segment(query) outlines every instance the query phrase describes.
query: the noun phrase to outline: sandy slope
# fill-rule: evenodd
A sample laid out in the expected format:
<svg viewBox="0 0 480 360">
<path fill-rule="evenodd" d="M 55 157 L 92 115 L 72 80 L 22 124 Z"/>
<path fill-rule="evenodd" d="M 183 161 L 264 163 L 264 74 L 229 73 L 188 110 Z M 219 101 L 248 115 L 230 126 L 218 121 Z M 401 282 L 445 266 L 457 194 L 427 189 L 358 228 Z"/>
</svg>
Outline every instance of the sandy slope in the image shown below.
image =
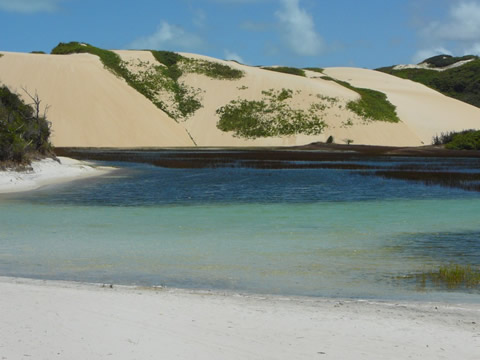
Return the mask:
<svg viewBox="0 0 480 360">
<path fill-rule="evenodd" d="M 42 103 L 49 105 L 48 118 L 52 123 L 53 136 L 52 141 L 55 146 L 108 147 L 171 146 L 191 146 L 192 142 L 183 128 L 156 107 L 143 96 L 130 87 L 123 81 L 104 68 L 98 57 L 87 54 L 80 54 L 64 56 L 26 54 L 17 53 L 5 53 L 0 59 L 0 82 L 21 94 L 23 86 L 33 93 L 37 91 Z"/>
<path fill-rule="evenodd" d="M 480 309 L 478 305 L 414 304 L 403 304 L 293 298 L 230 295 L 172 290 L 155 290 L 97 286 L 0 278 L 0 358 L 5 359 L 108 359 L 263 359 L 370 359 L 460 359 L 464 360 L 477 359 L 480 352 Z"/>
<path fill-rule="evenodd" d="M 366 124 L 354 114 L 344 109 L 346 102 L 358 99 L 358 94 L 331 81 L 320 79 L 321 74 L 313 72 L 308 72 L 309 76 L 315 79 L 307 78 L 265 70 L 260 68 L 241 65 L 231 61 L 223 61 L 204 56 L 189 54 L 182 54 L 185 56 L 219 62 L 243 71 L 246 75 L 238 81 L 213 80 L 201 75 L 191 74 L 186 77 L 185 81 L 195 87 L 199 87 L 206 90 L 203 96 L 204 107 L 198 111 L 192 119 L 187 121 L 186 126 L 199 145 L 232 146 L 243 146 L 247 145 L 262 146 L 286 146 L 301 145 L 319 141 L 325 141 L 331 134 L 340 144 L 346 139 L 353 139 L 355 144 L 413 146 L 422 144 L 416 134 L 403 124 L 395 124 L 380 122 Z M 320 95 L 338 98 L 342 109 L 336 108 L 327 111 L 325 119 L 328 126 L 323 134 L 315 136 L 298 135 L 287 137 L 249 140 L 234 138 L 230 134 L 219 131 L 216 126 L 219 119 L 216 113 L 217 109 L 227 103 L 238 98 L 253 100 L 260 99 L 262 90 L 280 90 L 284 88 L 291 89 L 295 94 L 295 103 L 299 103 L 299 108 L 305 108 L 311 103 L 316 101 L 315 96 Z M 353 122 L 353 126 L 345 125 L 349 120 Z"/>
<path fill-rule="evenodd" d="M 402 121 L 426 144 L 430 144 L 433 136 L 448 131 L 470 129 L 480 129 L 480 109 L 452 98 L 443 95 L 421 84 L 409 80 L 405 80 L 383 73 L 371 70 L 352 68 L 327 68 L 325 74 L 348 82 L 355 86 L 369 88 L 386 93 L 390 101 L 397 106 L 397 112 Z"/>
<path fill-rule="evenodd" d="M 371 88 L 385 92 L 396 107 L 402 123 L 366 122 L 345 108 L 345 103 L 359 98 L 358 94 L 331 81 L 321 79 L 321 74 L 309 71 L 307 78 L 274 72 L 229 61 L 224 61 L 194 54 L 182 54 L 187 57 L 219 62 L 241 70 L 246 74 L 242 79 L 233 81 L 212 79 L 202 75 L 190 74 L 182 76 L 181 81 L 201 91 L 202 108 L 186 121 L 175 122 L 144 97 L 103 67 L 97 56 L 85 54 L 63 56 L 10 53 L 5 53 L 0 59 L 0 82 L 21 93 L 21 86 L 32 92 L 37 91 L 44 104 L 50 105 L 48 116 L 53 128 L 53 142 L 54 146 L 105 147 L 148 147 L 193 146 L 189 132 L 198 146 L 267 146 L 300 145 L 326 140 L 331 134 L 338 144 L 350 139 L 356 144 L 407 146 L 416 146 L 430 143 L 433 136 L 443 131 L 460 130 L 470 128 L 480 128 L 480 109 L 446 97 L 422 85 L 371 70 L 344 68 L 331 68 L 324 71 L 327 75 L 350 82 L 355 86 Z M 311 104 L 319 101 L 317 95 L 338 99 L 338 104 L 324 111 L 324 120 L 328 125 L 322 134 L 315 136 L 300 135 L 285 137 L 253 139 L 240 139 L 217 129 L 218 116 L 216 110 L 236 99 L 260 100 L 264 90 L 291 89 L 295 94 L 291 102 L 293 108 L 308 109 Z M 151 53 L 144 51 L 117 51 L 124 61 L 138 60 L 158 64 Z"/>
</svg>

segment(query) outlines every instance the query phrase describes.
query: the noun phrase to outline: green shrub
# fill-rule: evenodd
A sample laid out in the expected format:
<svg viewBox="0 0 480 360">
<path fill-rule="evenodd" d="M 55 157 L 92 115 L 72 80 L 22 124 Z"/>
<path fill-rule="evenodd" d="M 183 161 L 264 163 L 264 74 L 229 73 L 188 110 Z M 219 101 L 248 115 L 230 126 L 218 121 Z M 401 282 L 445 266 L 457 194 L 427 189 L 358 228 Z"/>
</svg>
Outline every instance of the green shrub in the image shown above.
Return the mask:
<svg viewBox="0 0 480 360">
<path fill-rule="evenodd" d="M 168 51 L 161 51 L 151 50 L 152 55 L 156 58 L 155 59 L 164 65 L 168 67 L 170 67 L 178 64 L 178 63 L 186 58 L 179 54 L 174 52 Z"/>
<path fill-rule="evenodd" d="M 324 70 L 323 68 L 311 67 L 307 67 L 309 68 L 304 68 L 304 70 L 313 71 L 313 72 L 322 73 L 323 75 Z"/>
<path fill-rule="evenodd" d="M 339 84 L 351 90 L 356 92 L 360 95 L 360 99 L 355 101 L 351 101 L 347 104 L 347 108 L 359 116 L 366 121 L 381 121 L 397 123 L 400 120 L 396 112 L 396 107 L 388 101 L 386 94 L 375 90 L 355 87 L 344 81 L 340 81 L 329 77 L 322 77 L 323 79 L 337 82 Z"/>
<path fill-rule="evenodd" d="M 469 130 L 453 134 L 451 141 L 448 142 L 445 147 L 452 150 L 480 150 L 480 130 L 477 131 L 473 130 Z"/>
<path fill-rule="evenodd" d="M 316 135 L 322 133 L 326 126 L 321 113 L 327 107 L 322 104 L 312 104 L 308 110 L 293 109 L 286 100 L 292 98 L 293 91 L 288 89 L 283 89 L 279 91 L 272 90 L 262 92 L 263 96 L 261 100 L 255 100 L 251 101 L 243 99 L 235 100 L 217 110 L 217 114 L 221 117 L 216 126 L 221 130 L 227 132 L 234 131 L 234 136 L 246 138 L 285 136 L 297 134 Z"/>
<path fill-rule="evenodd" d="M 302 69 L 295 68 L 291 67 L 262 67 L 262 69 L 283 73 L 299 76 L 306 77 L 305 71 Z"/>
<path fill-rule="evenodd" d="M 188 73 L 194 73 L 201 74 L 214 79 L 225 80 L 236 80 L 240 79 L 244 76 L 244 72 L 240 70 L 235 69 L 227 65 L 226 65 L 211 61 L 199 59 L 184 58 L 182 61 L 181 66 L 183 70 Z"/>
<path fill-rule="evenodd" d="M 366 120 L 373 120 L 378 121 L 393 122 L 395 123 L 400 121 L 396 112 L 396 107 L 387 100 L 387 95 L 381 92 L 369 89 L 355 88 L 355 91 L 359 93 L 361 97 L 359 101 L 352 101 L 347 104 L 347 108 Z"/>
<path fill-rule="evenodd" d="M 45 52 L 43 51 L 31 51 L 31 54 L 45 54 Z"/>
<path fill-rule="evenodd" d="M 36 102 L 37 108 L 35 109 L 23 102 L 17 94 L 11 92 L 6 86 L 0 88 L 0 161 L 5 162 L 10 161 L 16 163 L 23 163 L 28 162 L 30 155 L 34 154 L 48 155 L 51 151 L 51 145 L 49 141 L 50 133 L 50 125 L 45 116 L 40 114 L 39 109 L 40 101 L 36 95 L 31 98 Z"/>
</svg>

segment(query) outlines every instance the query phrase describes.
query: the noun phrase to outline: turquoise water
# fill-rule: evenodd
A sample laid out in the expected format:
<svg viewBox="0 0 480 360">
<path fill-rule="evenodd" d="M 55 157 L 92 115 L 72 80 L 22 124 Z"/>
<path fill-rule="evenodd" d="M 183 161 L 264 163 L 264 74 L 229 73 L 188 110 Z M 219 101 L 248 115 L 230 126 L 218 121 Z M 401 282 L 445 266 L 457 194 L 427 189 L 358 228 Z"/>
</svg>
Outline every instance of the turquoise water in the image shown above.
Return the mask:
<svg viewBox="0 0 480 360">
<path fill-rule="evenodd" d="M 120 163 L 122 169 L 110 176 L 45 188 L 31 193 L 0 196 L 0 275 L 108 283 L 166 286 L 274 294 L 362 298 L 464 301 L 478 301 L 478 290 L 451 291 L 435 287 L 420 288 L 416 282 L 403 276 L 453 262 L 480 266 L 480 193 L 362 175 L 355 171 L 317 169 L 269 170 L 238 168 L 194 169 L 167 169 L 144 165 Z"/>
</svg>

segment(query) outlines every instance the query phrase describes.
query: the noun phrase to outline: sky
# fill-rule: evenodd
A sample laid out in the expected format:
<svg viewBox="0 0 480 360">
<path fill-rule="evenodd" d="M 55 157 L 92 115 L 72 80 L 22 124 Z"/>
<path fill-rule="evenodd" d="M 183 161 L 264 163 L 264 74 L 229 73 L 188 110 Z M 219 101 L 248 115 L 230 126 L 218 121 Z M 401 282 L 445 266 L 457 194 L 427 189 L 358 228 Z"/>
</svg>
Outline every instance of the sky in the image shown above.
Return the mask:
<svg viewBox="0 0 480 360">
<path fill-rule="evenodd" d="M 20 52 L 41 51 L 49 52 L 60 42 L 78 41 L 109 49 L 150 49 L 197 53 L 223 59 L 234 60 L 250 65 L 280 65 L 302 67 L 350 66 L 372 68 L 397 64 L 417 63 L 431 56 L 442 54 L 461 56 L 468 54 L 480 55 L 480 0 L 100 0 L 0 0 L 0 21 L 2 28 L 0 39 L 0 50 Z"/>
</svg>

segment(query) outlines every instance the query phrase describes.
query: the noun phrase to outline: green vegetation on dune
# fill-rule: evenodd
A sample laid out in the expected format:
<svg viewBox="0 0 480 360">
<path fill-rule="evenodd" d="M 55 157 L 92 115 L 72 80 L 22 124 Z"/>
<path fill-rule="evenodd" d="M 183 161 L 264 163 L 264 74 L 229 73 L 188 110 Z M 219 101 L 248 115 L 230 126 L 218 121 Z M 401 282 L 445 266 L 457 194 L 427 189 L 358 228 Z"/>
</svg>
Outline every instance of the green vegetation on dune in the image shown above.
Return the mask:
<svg viewBox="0 0 480 360">
<path fill-rule="evenodd" d="M 359 88 L 348 86 L 350 88 L 360 94 L 361 98 L 357 101 L 352 101 L 347 104 L 347 108 L 366 120 L 380 121 L 398 123 L 400 120 L 396 112 L 396 107 L 388 101 L 386 94 L 381 92 L 369 89 Z"/>
<path fill-rule="evenodd" d="M 427 69 L 402 69 L 396 70 L 392 67 L 379 68 L 377 70 L 391 75 L 421 83 L 445 95 L 467 103 L 480 108 L 480 58 L 472 56 L 468 56 L 461 58 L 447 58 L 445 63 L 432 57 L 429 61 L 434 61 L 433 66 L 439 66 L 445 64 L 451 65 L 451 61 L 457 62 L 465 59 L 473 58 L 474 60 L 461 66 L 442 71 L 431 70 Z"/>
<path fill-rule="evenodd" d="M 355 87 L 347 82 L 338 80 L 327 76 L 323 76 L 322 79 L 333 81 L 359 94 L 361 99 L 354 101 L 347 102 L 347 108 L 359 116 L 365 121 L 380 121 L 396 123 L 400 121 L 396 111 L 396 107 L 388 100 L 386 94 L 375 90 Z"/>
<path fill-rule="evenodd" d="M 52 48 L 51 54 L 58 55 L 65 55 L 83 53 L 87 53 L 97 55 L 100 59 L 106 68 L 107 68 L 113 72 L 117 75 L 124 78 L 128 81 L 129 75 L 127 70 L 122 66 L 122 62 L 120 56 L 115 53 L 111 51 L 102 49 L 85 43 L 73 42 L 68 43 L 59 43 L 53 50 Z"/>
<path fill-rule="evenodd" d="M 305 77 L 306 75 L 304 70 L 302 69 L 295 68 L 291 67 L 262 67 L 262 69 L 288 74 Z"/>
<path fill-rule="evenodd" d="M 158 51 L 152 50 L 151 52 L 155 59 L 165 66 L 153 66 L 153 71 L 146 71 L 142 68 L 135 76 L 139 78 L 139 82 L 143 82 L 149 76 L 157 81 L 150 82 L 153 95 L 153 102 L 175 120 L 185 120 L 203 106 L 199 99 L 199 91 L 179 81 L 184 72 L 179 64 L 187 59 L 176 53 L 168 51 Z M 167 100 L 159 100 L 158 97 L 163 92 L 167 94 Z"/>
<path fill-rule="evenodd" d="M 202 107 L 199 95 L 202 90 L 193 88 L 180 80 L 183 74 L 198 73 L 215 79 L 232 80 L 240 79 L 244 75 L 242 71 L 234 69 L 226 65 L 204 60 L 191 59 L 170 51 L 151 51 L 152 55 L 162 66 L 139 61 L 135 64 L 123 61 L 115 52 L 98 48 L 89 44 L 74 42 L 61 43 L 52 50 L 52 54 L 64 55 L 78 53 L 88 53 L 98 56 L 106 68 L 125 80 L 128 84 L 142 94 L 170 116 L 177 121 L 186 119 Z M 133 66 L 137 67 L 135 71 L 129 70 Z"/>
<path fill-rule="evenodd" d="M 115 52 L 76 42 L 69 43 L 61 43 L 52 50 L 52 54 L 58 54 L 89 53 L 98 56 L 106 68 L 125 80 L 128 84 L 151 101 L 159 108 L 176 120 L 182 117 L 186 117 L 194 112 L 201 107 L 200 103 L 188 89 L 178 83 L 178 79 L 182 74 L 177 68 L 176 64 L 181 56 L 171 52 L 152 52 L 155 58 L 161 59 L 160 62 L 168 64 L 170 66 L 161 66 L 155 67 L 156 72 L 150 72 L 142 74 L 130 72 L 127 65 Z M 165 103 L 157 99 L 156 96 L 160 88 L 166 88 L 174 93 L 175 101 L 178 105 L 178 114 L 169 110 Z"/>
<path fill-rule="evenodd" d="M 235 100 L 217 110 L 217 114 L 221 117 L 216 126 L 221 130 L 227 132 L 233 132 L 236 137 L 250 138 L 284 136 L 299 134 L 314 135 L 321 134 L 327 125 L 323 120 L 322 112 L 329 106 L 322 103 L 313 103 L 308 110 L 295 109 L 289 104 L 287 100 L 292 99 L 293 91 L 285 88 L 278 92 L 272 89 L 267 91 L 262 92 L 263 97 L 259 100 L 250 100 L 241 99 Z"/>
<path fill-rule="evenodd" d="M 48 155 L 51 151 L 51 145 L 49 141 L 50 133 L 50 124 L 47 120 L 45 114 L 40 114 L 40 101 L 37 94 L 33 95 L 28 94 L 34 103 L 34 107 L 24 103 L 17 94 L 11 92 L 6 86 L 0 87 L 0 162 L 12 162 L 18 164 L 28 163 L 31 156 L 42 155 Z"/>
<path fill-rule="evenodd" d="M 307 67 L 309 68 L 304 68 L 304 70 L 312 71 L 315 72 L 323 74 L 324 70 L 323 68 L 311 67 Z"/>
<path fill-rule="evenodd" d="M 227 65 L 221 64 L 217 62 L 200 59 L 196 59 L 188 58 L 176 53 L 168 51 L 151 51 L 155 59 L 169 68 L 174 68 L 177 79 L 184 73 L 194 73 L 201 74 L 214 79 L 227 80 L 234 80 L 241 79 L 245 74 L 240 70 L 235 69 Z"/>
<path fill-rule="evenodd" d="M 127 68 L 119 55 L 118 55 L 112 51 L 106 50 L 85 43 L 73 42 L 68 43 L 59 43 L 51 52 L 51 54 L 58 55 L 65 55 L 82 53 L 86 53 L 98 56 L 105 67 L 117 76 L 122 78 L 133 88 L 153 102 L 155 101 L 151 90 L 148 84 L 138 80 Z"/>
<path fill-rule="evenodd" d="M 189 58 L 182 62 L 182 67 L 186 72 L 191 73 L 201 74 L 214 79 L 223 80 L 236 80 L 241 79 L 244 75 L 243 71 L 238 70 L 226 65 L 211 61 L 206 60 L 194 59 Z"/>
<path fill-rule="evenodd" d="M 166 66 L 170 68 L 171 67 L 176 66 L 181 60 L 186 59 L 182 56 L 174 52 L 169 51 L 165 51 L 151 50 L 152 55 L 154 56 L 157 61 Z"/>
</svg>

